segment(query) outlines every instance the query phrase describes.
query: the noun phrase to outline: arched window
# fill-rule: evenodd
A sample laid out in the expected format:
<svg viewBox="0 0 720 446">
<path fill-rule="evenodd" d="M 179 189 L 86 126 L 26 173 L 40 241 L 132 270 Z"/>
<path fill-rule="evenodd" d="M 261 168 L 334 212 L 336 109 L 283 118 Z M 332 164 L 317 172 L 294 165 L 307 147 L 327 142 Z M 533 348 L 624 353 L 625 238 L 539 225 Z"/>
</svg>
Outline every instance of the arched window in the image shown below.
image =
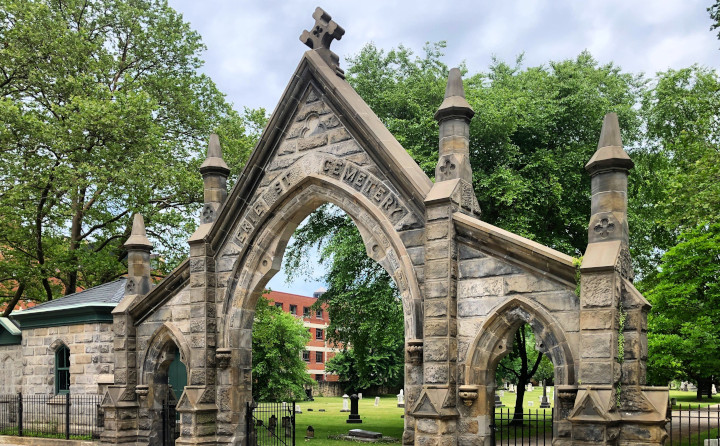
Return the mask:
<svg viewBox="0 0 720 446">
<path fill-rule="evenodd" d="M 68 347 L 62 344 L 55 352 L 55 394 L 65 394 L 69 393 L 70 383 L 70 351 Z"/>
</svg>

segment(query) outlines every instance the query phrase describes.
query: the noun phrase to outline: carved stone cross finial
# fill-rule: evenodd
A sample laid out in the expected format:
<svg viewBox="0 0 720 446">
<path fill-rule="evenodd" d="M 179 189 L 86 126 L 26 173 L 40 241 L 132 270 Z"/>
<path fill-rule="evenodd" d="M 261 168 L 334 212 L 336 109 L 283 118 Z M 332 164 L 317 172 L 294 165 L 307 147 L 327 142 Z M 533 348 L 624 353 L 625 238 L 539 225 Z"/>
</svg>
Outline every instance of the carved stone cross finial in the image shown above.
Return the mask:
<svg viewBox="0 0 720 446">
<path fill-rule="evenodd" d="M 344 71 L 339 68 L 339 57 L 330 50 L 330 45 L 334 39 L 340 40 L 346 31 L 334 21 L 330 15 L 318 6 L 312 16 L 315 20 L 315 24 L 311 31 L 304 30 L 300 38 L 301 41 L 312 49 L 317 51 L 330 66 L 335 69 L 337 74 L 344 78 Z"/>
</svg>

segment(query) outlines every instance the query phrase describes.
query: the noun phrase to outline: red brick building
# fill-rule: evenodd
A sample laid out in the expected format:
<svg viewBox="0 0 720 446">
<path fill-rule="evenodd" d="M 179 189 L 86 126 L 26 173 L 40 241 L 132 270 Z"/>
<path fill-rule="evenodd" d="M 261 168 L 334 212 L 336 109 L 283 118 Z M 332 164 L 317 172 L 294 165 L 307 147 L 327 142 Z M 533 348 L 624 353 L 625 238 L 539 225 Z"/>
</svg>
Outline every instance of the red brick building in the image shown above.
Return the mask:
<svg viewBox="0 0 720 446">
<path fill-rule="evenodd" d="M 270 291 L 265 296 L 274 305 L 302 320 L 304 326 L 308 328 L 311 336 L 302 355 L 307 364 L 308 372 L 314 380 L 319 382 L 326 381 L 336 382 L 340 378 L 336 375 L 326 373 L 325 364 L 339 349 L 333 348 L 327 340 L 327 328 L 329 324 L 329 317 L 325 307 L 317 310 L 311 308 L 318 298 L 325 290 L 321 288 L 311 297 L 276 291 Z"/>
</svg>

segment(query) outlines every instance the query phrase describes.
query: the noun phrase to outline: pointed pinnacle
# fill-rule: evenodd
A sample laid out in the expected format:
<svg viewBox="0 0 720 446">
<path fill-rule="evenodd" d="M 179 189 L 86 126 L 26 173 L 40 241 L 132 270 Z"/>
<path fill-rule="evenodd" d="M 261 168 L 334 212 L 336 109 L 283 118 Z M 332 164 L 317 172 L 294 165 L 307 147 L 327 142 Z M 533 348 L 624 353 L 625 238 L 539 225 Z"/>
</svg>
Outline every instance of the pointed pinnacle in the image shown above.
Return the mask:
<svg viewBox="0 0 720 446">
<path fill-rule="evenodd" d="M 602 171 L 610 169 L 621 169 L 628 170 L 634 167 L 633 162 L 623 148 L 621 138 L 618 118 L 616 113 L 612 112 L 605 115 L 598 144 L 598 149 L 586 165 L 585 168 L 592 176 Z"/>
<path fill-rule="evenodd" d="M 622 147 L 619 123 L 617 114 L 613 112 L 605 115 L 604 118 L 598 145 L 598 149 L 603 147 L 614 146 Z"/>
<path fill-rule="evenodd" d="M 124 246 L 129 249 L 136 248 L 144 248 L 148 250 L 152 248 L 152 245 L 146 236 L 146 232 L 143 217 L 141 214 L 137 213 L 134 216 L 132 229 L 131 231 L 131 235 L 125 243 Z"/>
<path fill-rule="evenodd" d="M 441 105 L 435 114 L 435 120 L 440 121 L 451 118 L 464 118 L 469 121 L 475 113 L 467 101 L 465 97 L 461 74 L 459 68 L 452 68 L 449 73 L 444 99 Z"/>
<path fill-rule="evenodd" d="M 448 98 L 450 97 L 457 96 L 465 98 L 464 89 L 461 76 L 461 71 L 457 68 L 452 68 L 449 73 L 447 85 L 445 94 L 444 98 Z"/>
<path fill-rule="evenodd" d="M 211 158 L 214 157 L 218 158 L 222 158 L 222 150 L 220 144 L 219 138 L 217 134 L 214 133 L 210 135 L 208 150 L 207 153 L 207 158 Z"/>
<path fill-rule="evenodd" d="M 230 170 L 222 157 L 222 150 L 218 135 L 214 133 L 210 135 L 207 153 L 207 157 L 200 167 L 201 174 L 212 173 L 218 173 L 223 174 L 226 176 L 229 174 Z"/>
</svg>

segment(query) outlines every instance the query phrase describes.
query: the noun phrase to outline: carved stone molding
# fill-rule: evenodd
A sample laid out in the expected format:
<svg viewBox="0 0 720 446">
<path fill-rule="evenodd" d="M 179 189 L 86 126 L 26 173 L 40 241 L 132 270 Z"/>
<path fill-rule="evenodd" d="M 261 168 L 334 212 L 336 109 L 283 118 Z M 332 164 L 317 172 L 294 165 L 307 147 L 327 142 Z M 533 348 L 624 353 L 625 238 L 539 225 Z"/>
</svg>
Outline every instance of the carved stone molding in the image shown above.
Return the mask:
<svg viewBox="0 0 720 446">
<path fill-rule="evenodd" d="M 149 392 L 149 386 L 147 385 L 137 385 L 135 389 L 135 392 L 139 398 L 143 399 L 146 398 Z"/>
<path fill-rule="evenodd" d="M 217 364 L 220 369 L 226 369 L 229 367 L 231 358 L 231 349 L 227 348 L 218 348 L 216 351 L 216 358 Z"/>
<path fill-rule="evenodd" d="M 472 406 L 478 397 L 478 391 L 479 387 L 475 385 L 462 385 L 458 387 L 458 397 L 462 400 L 464 404 L 468 407 Z"/>
<path fill-rule="evenodd" d="M 423 360 L 423 340 L 413 339 L 415 340 L 409 340 L 408 343 L 407 350 L 411 364 L 416 365 L 420 365 Z"/>
</svg>

